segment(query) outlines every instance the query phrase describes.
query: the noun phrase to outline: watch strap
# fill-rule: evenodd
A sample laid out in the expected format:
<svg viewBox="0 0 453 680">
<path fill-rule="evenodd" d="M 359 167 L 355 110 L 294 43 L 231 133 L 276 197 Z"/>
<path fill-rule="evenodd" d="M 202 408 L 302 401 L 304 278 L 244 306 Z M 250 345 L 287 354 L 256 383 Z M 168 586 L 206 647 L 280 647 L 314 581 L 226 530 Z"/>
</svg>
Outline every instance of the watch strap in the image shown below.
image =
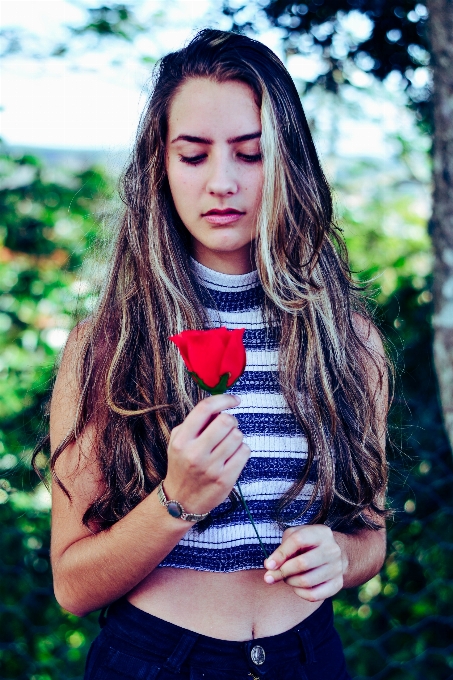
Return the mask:
<svg viewBox="0 0 453 680">
<path fill-rule="evenodd" d="M 203 514 L 187 513 L 179 502 L 173 499 L 171 501 L 167 498 L 163 488 L 163 479 L 158 486 L 157 490 L 157 494 L 159 501 L 167 510 L 171 516 L 188 521 L 198 522 L 206 518 L 210 513 L 208 512 Z"/>
</svg>

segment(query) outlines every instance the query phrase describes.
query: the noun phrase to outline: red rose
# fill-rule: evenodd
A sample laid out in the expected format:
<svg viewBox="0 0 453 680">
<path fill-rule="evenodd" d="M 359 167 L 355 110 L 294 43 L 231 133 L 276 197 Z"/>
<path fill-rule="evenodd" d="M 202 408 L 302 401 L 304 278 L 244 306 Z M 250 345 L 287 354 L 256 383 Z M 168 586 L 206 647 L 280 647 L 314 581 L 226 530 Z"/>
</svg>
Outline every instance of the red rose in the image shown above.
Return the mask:
<svg viewBox="0 0 453 680">
<path fill-rule="evenodd" d="M 186 330 L 169 338 L 176 344 L 190 374 L 199 386 L 212 394 L 222 394 L 235 383 L 244 372 L 246 364 L 246 352 L 243 343 L 243 336 L 245 328 L 230 330 L 223 326 L 218 328 L 207 330 Z"/>
</svg>

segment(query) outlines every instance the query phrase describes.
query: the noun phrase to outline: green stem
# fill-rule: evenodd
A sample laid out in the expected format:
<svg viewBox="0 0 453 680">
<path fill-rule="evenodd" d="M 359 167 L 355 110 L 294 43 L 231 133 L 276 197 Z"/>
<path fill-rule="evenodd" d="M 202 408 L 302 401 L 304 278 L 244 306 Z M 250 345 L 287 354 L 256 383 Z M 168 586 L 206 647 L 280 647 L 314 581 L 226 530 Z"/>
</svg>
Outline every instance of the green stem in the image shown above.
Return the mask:
<svg viewBox="0 0 453 680">
<path fill-rule="evenodd" d="M 206 385 L 198 376 L 195 372 L 189 372 L 189 373 L 196 383 L 203 389 L 212 395 L 215 394 L 224 394 L 226 390 L 226 383 L 231 373 L 226 373 L 222 375 L 218 385 L 213 388 Z M 266 559 L 268 558 L 268 554 L 264 546 L 257 530 L 251 514 L 243 495 L 239 482 L 236 482 L 242 503 L 252 525 L 257 537 L 263 553 Z M 228 387 L 230 388 L 235 384 L 233 383 Z"/>
<path fill-rule="evenodd" d="M 258 539 L 259 543 L 264 554 L 266 559 L 268 558 L 268 554 L 262 542 L 248 507 L 246 502 L 243 496 L 241 488 L 239 482 L 236 482 L 237 485 L 241 499 L 242 502 L 245 510 L 250 520 Z"/>
</svg>

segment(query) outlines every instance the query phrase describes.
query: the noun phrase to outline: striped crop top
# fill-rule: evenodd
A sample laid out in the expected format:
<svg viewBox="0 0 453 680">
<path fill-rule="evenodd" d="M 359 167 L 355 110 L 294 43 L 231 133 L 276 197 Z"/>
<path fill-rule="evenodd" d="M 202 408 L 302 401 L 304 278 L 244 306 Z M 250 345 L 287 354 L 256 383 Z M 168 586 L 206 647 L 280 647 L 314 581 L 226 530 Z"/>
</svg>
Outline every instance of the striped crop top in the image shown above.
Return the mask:
<svg viewBox="0 0 453 680">
<path fill-rule="evenodd" d="M 242 275 L 224 274 L 208 268 L 191 257 L 190 263 L 200 287 L 209 318 L 209 328 L 225 326 L 229 329 L 246 328 L 243 337 L 247 361 L 245 372 L 228 392 L 240 396 L 241 404 L 225 411 L 235 415 L 245 443 L 249 444 L 251 455 L 239 477 L 238 481 L 264 546 L 269 554 L 281 543 L 283 532 L 272 517 L 275 504 L 296 479 L 307 458 L 307 442 L 302 430 L 283 397 L 279 383 L 277 370 L 278 342 L 268 338 L 265 343 L 265 331 L 260 305 L 264 293 L 256 270 Z M 264 555 L 255 532 L 241 503 L 234 511 L 225 512 L 231 505 L 231 501 L 227 499 L 211 511 L 212 524 L 199 533 L 196 523 L 158 566 L 186 568 L 204 571 L 227 572 L 248 569 L 263 568 Z M 306 484 L 299 495 L 282 513 L 286 527 L 308 523 L 319 509 L 318 502 L 302 517 L 292 519 L 302 512 L 313 490 L 314 467 Z"/>
</svg>

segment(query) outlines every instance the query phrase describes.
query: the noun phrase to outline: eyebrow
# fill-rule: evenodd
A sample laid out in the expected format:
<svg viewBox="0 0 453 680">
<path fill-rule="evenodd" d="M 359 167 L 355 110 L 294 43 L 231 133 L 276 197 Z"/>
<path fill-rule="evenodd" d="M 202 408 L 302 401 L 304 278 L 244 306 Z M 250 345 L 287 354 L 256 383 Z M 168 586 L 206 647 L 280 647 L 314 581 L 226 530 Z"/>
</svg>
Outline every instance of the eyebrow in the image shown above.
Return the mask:
<svg viewBox="0 0 453 680">
<path fill-rule="evenodd" d="M 213 140 L 206 138 L 199 137 L 190 135 L 180 135 L 172 140 L 171 144 L 178 141 L 184 141 L 196 143 L 212 145 L 213 144 Z M 228 144 L 231 144 L 243 142 L 258 138 L 261 136 L 261 132 L 256 132 L 247 134 L 232 138 L 227 139 Z"/>
</svg>

